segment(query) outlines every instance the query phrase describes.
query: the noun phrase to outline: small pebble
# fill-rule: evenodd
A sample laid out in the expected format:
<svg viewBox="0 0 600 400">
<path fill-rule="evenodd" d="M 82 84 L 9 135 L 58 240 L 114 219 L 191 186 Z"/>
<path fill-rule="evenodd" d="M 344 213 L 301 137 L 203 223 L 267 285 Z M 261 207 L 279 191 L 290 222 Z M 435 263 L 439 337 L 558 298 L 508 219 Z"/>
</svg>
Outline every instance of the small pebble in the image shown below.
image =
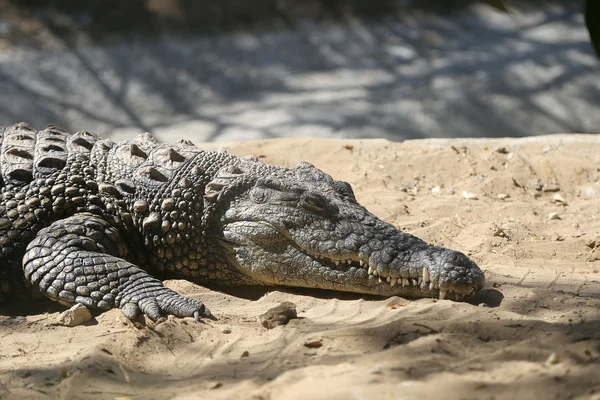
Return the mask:
<svg viewBox="0 0 600 400">
<path fill-rule="evenodd" d="M 554 193 L 553 200 L 555 202 L 563 205 L 567 205 L 567 201 L 558 193 L 556 193 L 555 195 Z"/>
<path fill-rule="evenodd" d="M 501 200 L 504 200 L 510 197 L 508 194 L 504 193 L 501 193 L 497 195 L 497 198 Z"/>
<path fill-rule="evenodd" d="M 552 212 L 548 214 L 548 220 L 561 220 L 561 218 L 558 213 L 554 212 Z"/>
<path fill-rule="evenodd" d="M 265 313 L 257 317 L 262 326 L 268 329 L 272 329 L 278 326 L 287 324 L 290 321 L 288 320 L 297 318 L 296 304 L 287 301 L 281 303 L 277 306 L 270 309 Z"/>
<path fill-rule="evenodd" d="M 308 339 L 304 344 L 305 347 L 312 348 L 318 348 L 322 347 L 323 344 L 322 339 Z"/>
<path fill-rule="evenodd" d="M 557 180 L 552 179 L 548 181 L 543 185 L 543 191 L 546 192 L 557 192 L 561 189 L 556 181 Z"/>
<path fill-rule="evenodd" d="M 554 352 L 552 352 L 548 357 L 544 363 L 545 366 L 548 367 L 552 365 L 558 364 L 560 361 L 560 359 L 558 355 Z"/>
<path fill-rule="evenodd" d="M 212 383 L 208 385 L 208 389 L 212 390 L 217 389 L 223 386 L 224 385 L 220 382 L 212 382 Z"/>
<path fill-rule="evenodd" d="M 76 304 L 69 309 L 59 314 L 57 320 L 57 324 L 72 327 L 84 324 L 92 319 L 92 316 L 89 310 L 84 305 L 80 304 Z"/>
<path fill-rule="evenodd" d="M 475 194 L 471 192 L 465 191 L 462 192 L 462 197 L 468 200 L 478 200 L 478 196 Z"/>
<path fill-rule="evenodd" d="M 223 328 L 222 331 L 222 333 L 229 334 L 232 332 L 231 328 Z"/>
</svg>

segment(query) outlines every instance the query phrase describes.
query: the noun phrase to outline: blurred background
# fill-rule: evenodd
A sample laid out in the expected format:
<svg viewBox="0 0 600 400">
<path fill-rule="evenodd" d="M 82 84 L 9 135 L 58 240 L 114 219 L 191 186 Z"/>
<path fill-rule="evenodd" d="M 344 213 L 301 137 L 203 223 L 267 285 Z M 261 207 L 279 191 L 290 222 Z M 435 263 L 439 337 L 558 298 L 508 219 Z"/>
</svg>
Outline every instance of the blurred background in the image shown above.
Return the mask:
<svg viewBox="0 0 600 400">
<path fill-rule="evenodd" d="M 68 1 L 0 0 L 0 126 L 26 120 L 39 129 L 51 123 L 71 131 L 89 130 L 120 141 L 147 130 L 162 140 L 225 141 L 282 137 L 385 138 L 396 141 L 432 137 L 516 137 L 564 132 L 600 132 L 600 67 L 585 24 L 582 1 L 521 0 L 504 2 L 401 0 L 252 0 L 104 0 Z"/>
</svg>

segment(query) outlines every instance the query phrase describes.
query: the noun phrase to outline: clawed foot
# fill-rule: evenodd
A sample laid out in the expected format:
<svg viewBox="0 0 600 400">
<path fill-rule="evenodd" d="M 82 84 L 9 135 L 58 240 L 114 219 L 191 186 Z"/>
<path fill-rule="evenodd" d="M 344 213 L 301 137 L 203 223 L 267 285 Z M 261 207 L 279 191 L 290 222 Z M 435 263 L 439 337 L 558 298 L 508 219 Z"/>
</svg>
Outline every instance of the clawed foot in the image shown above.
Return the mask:
<svg viewBox="0 0 600 400">
<path fill-rule="evenodd" d="M 216 320 L 208 308 L 200 301 L 183 296 L 172 290 L 163 287 L 159 294 L 142 293 L 141 295 L 135 295 L 130 298 L 123 299 L 119 307 L 125 316 L 131 320 L 143 313 L 151 319 L 155 321 L 165 315 L 173 315 L 179 317 L 192 317 L 196 320 L 202 318 L 206 318 Z"/>
</svg>

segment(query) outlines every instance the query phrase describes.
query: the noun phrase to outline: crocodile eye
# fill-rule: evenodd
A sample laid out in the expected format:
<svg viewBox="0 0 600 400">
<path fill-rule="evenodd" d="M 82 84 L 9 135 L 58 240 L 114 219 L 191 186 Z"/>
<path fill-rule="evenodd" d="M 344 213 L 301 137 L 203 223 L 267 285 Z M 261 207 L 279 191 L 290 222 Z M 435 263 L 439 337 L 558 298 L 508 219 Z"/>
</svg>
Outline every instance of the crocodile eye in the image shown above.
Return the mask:
<svg viewBox="0 0 600 400">
<path fill-rule="evenodd" d="M 326 204 L 323 198 L 317 195 L 311 194 L 306 194 L 302 199 L 301 204 L 303 207 L 313 211 L 324 211 L 326 208 Z"/>
</svg>

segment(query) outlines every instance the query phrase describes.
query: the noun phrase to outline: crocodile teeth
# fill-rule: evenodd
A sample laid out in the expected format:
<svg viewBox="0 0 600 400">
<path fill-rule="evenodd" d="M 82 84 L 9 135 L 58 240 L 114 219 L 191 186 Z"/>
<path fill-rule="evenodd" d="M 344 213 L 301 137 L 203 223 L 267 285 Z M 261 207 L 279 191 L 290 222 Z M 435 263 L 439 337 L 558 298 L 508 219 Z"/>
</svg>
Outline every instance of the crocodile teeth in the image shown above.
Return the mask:
<svg viewBox="0 0 600 400">
<path fill-rule="evenodd" d="M 339 260 L 335 260 L 336 267 L 337 266 L 339 266 L 340 262 Z"/>
<path fill-rule="evenodd" d="M 375 267 L 373 270 L 373 275 L 376 276 L 378 275 L 377 269 Z"/>
<path fill-rule="evenodd" d="M 373 266 L 369 265 L 368 270 L 368 274 L 372 274 L 374 270 Z"/>
<path fill-rule="evenodd" d="M 445 290 L 440 290 L 439 293 L 439 299 L 441 300 L 445 299 L 446 295 L 447 295 L 447 291 Z"/>
<path fill-rule="evenodd" d="M 388 276 L 386 280 L 389 284 L 391 281 L 391 276 Z"/>
<path fill-rule="evenodd" d="M 428 282 L 431 280 L 430 277 L 429 271 L 425 268 L 423 268 L 423 281 Z"/>
<path fill-rule="evenodd" d="M 412 283 L 413 284 L 411 285 L 416 287 L 418 283 L 417 279 L 411 279 Z"/>
<path fill-rule="evenodd" d="M 392 278 L 390 281 L 390 286 L 393 287 L 397 284 L 397 280 L 396 278 Z"/>
<path fill-rule="evenodd" d="M 379 279 L 379 283 L 382 283 L 382 281 L 381 277 L 377 278 Z"/>
<path fill-rule="evenodd" d="M 359 263 L 362 268 L 364 264 L 363 260 L 359 260 Z"/>
<path fill-rule="evenodd" d="M 432 291 L 435 287 L 434 283 L 432 280 L 429 285 L 429 290 Z"/>
<path fill-rule="evenodd" d="M 409 286 L 409 282 L 407 278 L 402 278 L 402 286 L 404 287 Z"/>
<path fill-rule="evenodd" d="M 417 281 L 418 282 L 418 286 L 420 286 L 423 281 L 422 277 L 419 277 Z"/>
<path fill-rule="evenodd" d="M 352 262 L 349 258 L 347 261 L 346 259 L 346 263 L 349 265 L 353 263 Z"/>
</svg>

